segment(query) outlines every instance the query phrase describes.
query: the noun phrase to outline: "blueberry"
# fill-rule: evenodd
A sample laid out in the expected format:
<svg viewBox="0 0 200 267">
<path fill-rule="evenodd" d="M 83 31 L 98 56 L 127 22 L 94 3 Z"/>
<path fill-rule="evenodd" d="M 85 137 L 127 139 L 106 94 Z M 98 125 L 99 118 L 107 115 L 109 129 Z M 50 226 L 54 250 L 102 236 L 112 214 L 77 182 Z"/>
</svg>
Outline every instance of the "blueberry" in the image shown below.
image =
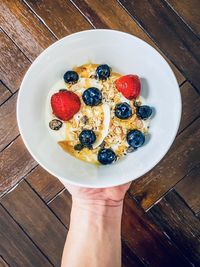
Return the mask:
<svg viewBox="0 0 200 267">
<path fill-rule="evenodd" d="M 82 97 L 83 100 L 85 104 L 91 106 L 95 106 L 99 105 L 102 101 L 102 94 L 100 90 L 98 88 L 94 87 L 89 87 L 91 88 L 86 89 L 83 94 Z"/>
<path fill-rule="evenodd" d="M 138 106 L 136 107 L 136 111 L 137 117 L 144 120 L 150 117 L 152 113 L 152 108 L 146 105 L 142 105 L 144 106 Z"/>
<path fill-rule="evenodd" d="M 126 138 L 129 145 L 130 146 L 136 149 L 137 148 L 143 145 L 145 140 L 145 136 L 144 135 L 141 131 L 137 130 L 131 130 L 127 135 L 127 137 Z"/>
<path fill-rule="evenodd" d="M 79 76 L 77 72 L 73 71 L 67 71 L 64 75 L 63 77 L 65 82 L 70 84 L 74 84 L 77 83 L 77 82 L 79 78 Z"/>
<path fill-rule="evenodd" d="M 102 148 L 104 149 L 100 149 L 98 153 L 98 160 L 101 164 L 105 165 L 110 164 L 114 161 L 116 160 L 116 155 L 112 149 L 108 149 Z"/>
<path fill-rule="evenodd" d="M 128 103 L 124 102 L 124 103 L 117 104 L 115 108 L 115 116 L 121 119 L 126 119 L 132 116 L 132 111 L 130 105 Z"/>
<path fill-rule="evenodd" d="M 106 80 L 110 75 L 110 67 L 106 64 L 101 64 L 103 65 L 99 65 L 96 70 L 96 77 L 100 80 Z"/>
<path fill-rule="evenodd" d="M 80 133 L 79 138 L 80 142 L 82 145 L 83 146 L 87 147 L 91 149 L 92 148 L 92 144 L 96 141 L 96 137 L 95 133 L 91 130 L 84 130 Z"/>
</svg>

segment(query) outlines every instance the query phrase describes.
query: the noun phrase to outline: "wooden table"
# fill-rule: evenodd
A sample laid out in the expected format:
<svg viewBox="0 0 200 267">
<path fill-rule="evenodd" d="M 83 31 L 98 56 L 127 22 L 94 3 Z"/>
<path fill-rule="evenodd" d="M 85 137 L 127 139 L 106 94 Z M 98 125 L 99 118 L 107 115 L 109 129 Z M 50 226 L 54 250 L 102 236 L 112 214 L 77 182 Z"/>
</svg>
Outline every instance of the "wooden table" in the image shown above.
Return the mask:
<svg viewBox="0 0 200 267">
<path fill-rule="evenodd" d="M 199 222 L 200 200 L 200 76 L 200 0 L 107 0 L 56 0 L 1 0 L 0 6 L 1 18 L 1 60 L 0 69 L 1 73 L 0 96 L 0 243 L 0 266 L 23 267 L 39 267 L 60 266 L 61 255 L 69 224 L 69 217 L 71 205 L 71 197 L 60 182 L 41 168 L 33 159 L 27 151 L 20 137 L 16 122 L 16 99 L 22 78 L 30 64 L 44 49 L 57 40 L 73 32 L 95 28 L 109 28 L 124 31 L 135 35 L 154 46 L 167 60 L 176 74 L 182 96 L 183 106 L 183 112 L 180 128 L 174 144 L 163 160 L 151 171 L 133 183 L 125 199 L 122 228 L 123 267 L 139 267 L 169 267 L 200 266 L 200 226 Z"/>
</svg>

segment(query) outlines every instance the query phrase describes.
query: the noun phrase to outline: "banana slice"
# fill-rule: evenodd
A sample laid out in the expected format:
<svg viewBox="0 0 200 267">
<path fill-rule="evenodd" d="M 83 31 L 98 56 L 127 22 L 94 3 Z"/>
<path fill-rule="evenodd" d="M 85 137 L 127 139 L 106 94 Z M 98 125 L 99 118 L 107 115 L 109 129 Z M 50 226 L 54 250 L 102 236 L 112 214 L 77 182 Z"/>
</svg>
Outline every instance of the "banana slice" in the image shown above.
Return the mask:
<svg viewBox="0 0 200 267">
<path fill-rule="evenodd" d="M 100 133 L 99 134 L 99 135 L 96 141 L 93 145 L 93 147 L 94 149 L 98 147 L 103 141 L 108 134 L 110 122 L 110 108 L 108 104 L 103 104 L 102 107 L 104 115 L 103 128 L 102 132 Z"/>
</svg>

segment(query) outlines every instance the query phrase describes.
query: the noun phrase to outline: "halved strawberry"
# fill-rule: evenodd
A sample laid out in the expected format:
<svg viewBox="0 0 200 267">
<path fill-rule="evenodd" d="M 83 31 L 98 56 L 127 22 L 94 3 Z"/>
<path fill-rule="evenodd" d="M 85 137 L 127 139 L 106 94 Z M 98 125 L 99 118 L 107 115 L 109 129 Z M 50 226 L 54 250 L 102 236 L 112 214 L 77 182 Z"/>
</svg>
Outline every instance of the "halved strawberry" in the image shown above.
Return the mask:
<svg viewBox="0 0 200 267">
<path fill-rule="evenodd" d="M 124 96 L 125 97 L 130 100 L 133 99 L 134 99 L 139 96 L 141 87 L 140 82 L 140 80 L 138 76 L 136 75 L 130 75 L 132 74 L 128 75 L 122 76 L 115 81 L 115 83 L 117 90 L 123 94 Z"/>
<path fill-rule="evenodd" d="M 59 92 L 54 94 L 51 98 L 51 105 L 53 112 L 54 115 L 60 119 L 64 121 L 68 121 L 69 120 L 80 110 L 81 102 L 78 96 L 74 92 L 66 91 L 61 91 Z"/>
</svg>

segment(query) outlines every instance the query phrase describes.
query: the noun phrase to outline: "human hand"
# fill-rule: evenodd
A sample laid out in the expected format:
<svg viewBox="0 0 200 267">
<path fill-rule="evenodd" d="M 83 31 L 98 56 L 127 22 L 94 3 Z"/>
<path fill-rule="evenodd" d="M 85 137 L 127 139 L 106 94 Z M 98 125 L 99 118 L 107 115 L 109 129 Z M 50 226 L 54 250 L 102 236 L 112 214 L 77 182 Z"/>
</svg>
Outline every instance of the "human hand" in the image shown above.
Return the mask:
<svg viewBox="0 0 200 267">
<path fill-rule="evenodd" d="M 93 200 L 97 200 L 114 201 L 118 202 L 123 200 L 124 196 L 130 185 L 130 183 L 129 183 L 122 185 L 113 187 L 105 188 L 88 188 L 80 187 L 68 184 L 64 184 L 65 186 L 72 196 L 73 199 Z"/>
<path fill-rule="evenodd" d="M 95 212 L 96 213 L 107 214 L 110 212 L 110 208 L 112 208 L 112 215 L 120 214 L 122 209 L 123 201 L 125 194 L 129 187 L 131 183 L 129 183 L 122 185 L 113 187 L 105 188 L 88 188 L 80 187 L 64 183 L 65 186 L 72 196 L 73 204 L 74 206 L 79 207 L 83 209 L 88 209 Z"/>
<path fill-rule="evenodd" d="M 106 266 L 121 266 L 121 219 L 124 196 L 130 185 L 130 183 L 124 185 L 108 188 L 94 189 L 96 188 L 86 188 L 70 185 L 63 182 L 66 188 L 72 194 L 72 208 L 70 218 L 70 225 L 64 252 L 63 251 L 62 267 L 67 266 L 97 266 L 101 267 Z"/>
</svg>

